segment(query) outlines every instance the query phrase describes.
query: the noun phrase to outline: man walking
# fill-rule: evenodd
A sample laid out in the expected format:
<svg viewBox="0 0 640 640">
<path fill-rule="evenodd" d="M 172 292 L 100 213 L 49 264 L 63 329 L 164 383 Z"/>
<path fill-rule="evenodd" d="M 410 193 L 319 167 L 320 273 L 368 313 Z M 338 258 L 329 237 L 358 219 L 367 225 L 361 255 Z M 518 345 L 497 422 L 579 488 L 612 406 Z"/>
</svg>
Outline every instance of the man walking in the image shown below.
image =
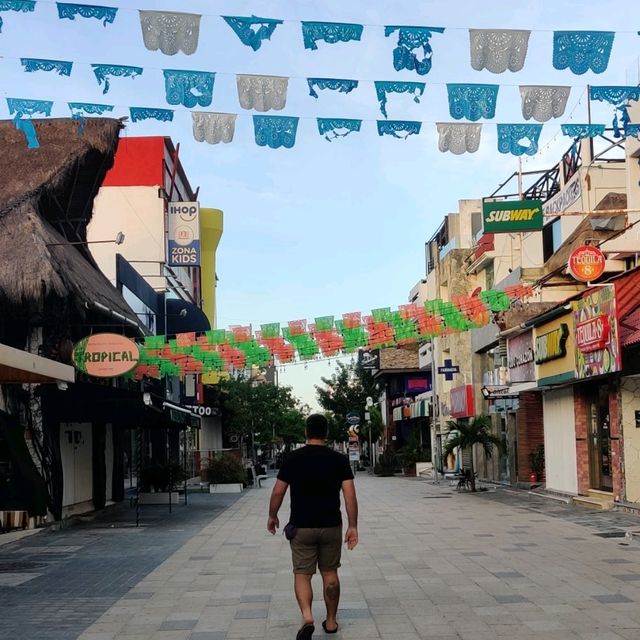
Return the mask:
<svg viewBox="0 0 640 640">
<path fill-rule="evenodd" d="M 322 576 L 324 597 L 327 615 L 321 626 L 327 634 L 338 632 L 337 614 L 340 592 L 340 584 L 337 571 L 340 565 L 342 541 L 342 518 L 340 508 L 340 490 L 343 494 L 348 520 L 348 526 L 344 540 L 349 550 L 354 549 L 358 543 L 357 519 L 358 507 L 352 471 L 347 458 L 326 446 L 328 424 L 324 415 L 314 414 L 307 417 L 305 433 L 307 441 L 306 446 L 291 453 L 282 465 L 271 495 L 267 528 L 273 535 L 279 526 L 278 513 L 287 490 L 291 486 L 290 502 L 291 512 L 289 523 L 284 529 L 292 550 L 295 595 L 302 614 L 302 625 L 297 634 L 296 640 L 310 640 L 315 630 L 312 608 L 313 593 L 310 580 L 318 568 Z"/>
</svg>

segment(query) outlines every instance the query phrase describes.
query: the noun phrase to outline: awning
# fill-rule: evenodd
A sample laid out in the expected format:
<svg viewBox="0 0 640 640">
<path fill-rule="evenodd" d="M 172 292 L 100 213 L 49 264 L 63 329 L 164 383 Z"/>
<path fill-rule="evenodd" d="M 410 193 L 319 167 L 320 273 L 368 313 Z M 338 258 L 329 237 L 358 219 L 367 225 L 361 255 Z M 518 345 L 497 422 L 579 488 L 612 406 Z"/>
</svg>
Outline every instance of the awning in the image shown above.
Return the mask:
<svg viewBox="0 0 640 640">
<path fill-rule="evenodd" d="M 428 416 L 428 412 L 427 401 L 421 400 L 412 403 L 406 406 L 394 407 L 392 416 L 394 421 L 398 421 L 424 417 Z"/>
<path fill-rule="evenodd" d="M 2 344 L 0 344 L 0 383 L 5 384 L 39 383 L 75 382 L 75 371 L 73 367 L 50 359 Z"/>
<path fill-rule="evenodd" d="M 630 346 L 640 342 L 640 306 L 626 316 L 620 319 L 620 338 L 621 346 L 624 347 Z"/>
<path fill-rule="evenodd" d="M 52 419 L 61 422 L 93 422 L 110 423 L 119 428 L 182 428 L 199 425 L 201 419 L 188 409 L 166 401 L 160 396 L 154 393 L 110 386 L 104 384 L 79 383 L 68 386 L 67 390 L 60 390 L 55 387 L 49 387 L 43 397 Z"/>
</svg>

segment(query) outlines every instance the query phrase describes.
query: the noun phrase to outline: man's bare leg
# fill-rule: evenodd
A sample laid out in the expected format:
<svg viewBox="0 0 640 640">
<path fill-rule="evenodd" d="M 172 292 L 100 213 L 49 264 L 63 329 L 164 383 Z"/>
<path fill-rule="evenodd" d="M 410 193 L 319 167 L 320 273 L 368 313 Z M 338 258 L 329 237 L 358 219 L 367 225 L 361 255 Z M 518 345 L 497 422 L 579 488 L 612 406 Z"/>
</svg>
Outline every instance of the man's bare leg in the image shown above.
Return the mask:
<svg viewBox="0 0 640 640">
<path fill-rule="evenodd" d="M 302 616 L 303 624 L 313 624 L 314 620 L 313 619 L 312 608 L 313 594 L 311 584 L 312 575 L 296 573 L 294 576 L 294 586 L 295 594 Z"/>
<path fill-rule="evenodd" d="M 337 570 L 321 572 L 323 583 L 323 590 L 325 603 L 327 612 L 326 625 L 326 630 L 330 632 L 337 628 L 337 613 L 340 595 L 340 585 Z"/>
</svg>

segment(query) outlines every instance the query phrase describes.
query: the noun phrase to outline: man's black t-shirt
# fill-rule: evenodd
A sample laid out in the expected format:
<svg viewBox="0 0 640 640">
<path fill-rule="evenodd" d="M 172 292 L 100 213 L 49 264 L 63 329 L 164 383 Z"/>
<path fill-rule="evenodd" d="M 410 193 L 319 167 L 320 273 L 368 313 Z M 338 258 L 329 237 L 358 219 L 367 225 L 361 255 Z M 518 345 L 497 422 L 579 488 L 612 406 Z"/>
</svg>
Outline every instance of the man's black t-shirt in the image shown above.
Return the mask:
<svg viewBox="0 0 640 640">
<path fill-rule="evenodd" d="M 298 528 L 324 528 L 342 525 L 340 506 L 340 492 L 343 481 L 354 477 L 347 457 L 322 445 L 308 445 L 291 453 L 284 462 L 277 477 L 290 486 L 291 517 L 290 522 Z"/>
</svg>

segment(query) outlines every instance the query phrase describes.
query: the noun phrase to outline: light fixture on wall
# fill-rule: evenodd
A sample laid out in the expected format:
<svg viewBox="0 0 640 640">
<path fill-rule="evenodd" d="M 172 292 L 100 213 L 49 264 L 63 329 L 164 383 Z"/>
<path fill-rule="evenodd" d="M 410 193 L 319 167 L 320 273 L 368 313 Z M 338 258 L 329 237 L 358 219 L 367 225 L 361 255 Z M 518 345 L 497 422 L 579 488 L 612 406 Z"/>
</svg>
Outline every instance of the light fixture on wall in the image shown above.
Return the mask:
<svg viewBox="0 0 640 640">
<path fill-rule="evenodd" d="M 84 245 L 106 243 L 113 243 L 117 245 L 123 244 L 125 240 L 125 235 L 123 232 L 119 231 L 116 235 L 115 239 L 109 240 L 83 241 L 60 242 L 56 243 L 48 243 L 45 245 L 49 247 L 52 246 L 75 245 Z"/>
</svg>

